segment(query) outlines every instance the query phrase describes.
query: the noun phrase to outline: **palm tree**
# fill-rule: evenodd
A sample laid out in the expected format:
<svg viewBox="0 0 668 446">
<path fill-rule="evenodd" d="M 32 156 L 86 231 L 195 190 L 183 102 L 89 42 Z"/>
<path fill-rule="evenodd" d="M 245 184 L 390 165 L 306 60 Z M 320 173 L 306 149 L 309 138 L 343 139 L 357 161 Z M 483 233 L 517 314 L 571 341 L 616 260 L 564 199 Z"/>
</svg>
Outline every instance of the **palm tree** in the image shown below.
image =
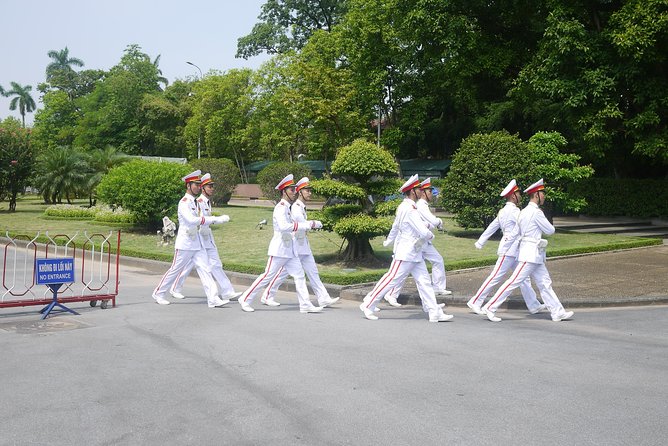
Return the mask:
<svg viewBox="0 0 668 446">
<path fill-rule="evenodd" d="M 38 157 L 35 179 L 35 185 L 40 191 L 46 203 L 61 203 L 64 196 L 70 204 L 72 198 L 82 193 L 85 186 L 86 173 L 89 167 L 84 154 L 79 150 L 69 147 L 54 147 L 46 150 Z"/>
<path fill-rule="evenodd" d="M 0 85 L 0 96 L 5 96 L 5 92 L 4 88 Z"/>
<path fill-rule="evenodd" d="M 6 92 L 5 95 L 9 97 L 13 95 L 15 96 L 10 102 L 9 110 L 17 110 L 17 105 L 22 118 L 23 126 L 25 129 L 25 113 L 33 112 L 36 108 L 35 102 L 31 96 L 30 93 L 32 86 L 28 85 L 24 86 L 12 81 L 11 83 L 12 89 Z"/>
<path fill-rule="evenodd" d="M 85 63 L 80 59 L 69 56 L 69 50 L 66 46 L 63 50 L 58 51 L 54 50 L 50 50 L 47 54 L 53 61 L 46 67 L 46 76 L 48 82 L 53 75 L 59 72 L 69 72 L 74 71 L 72 66 L 83 67 Z"/>
<path fill-rule="evenodd" d="M 168 79 L 164 77 L 162 71 L 159 67 L 159 63 L 161 56 L 162 55 L 158 55 L 152 63 L 155 68 L 158 75 L 158 82 L 164 84 L 166 88 L 168 85 Z"/>
</svg>

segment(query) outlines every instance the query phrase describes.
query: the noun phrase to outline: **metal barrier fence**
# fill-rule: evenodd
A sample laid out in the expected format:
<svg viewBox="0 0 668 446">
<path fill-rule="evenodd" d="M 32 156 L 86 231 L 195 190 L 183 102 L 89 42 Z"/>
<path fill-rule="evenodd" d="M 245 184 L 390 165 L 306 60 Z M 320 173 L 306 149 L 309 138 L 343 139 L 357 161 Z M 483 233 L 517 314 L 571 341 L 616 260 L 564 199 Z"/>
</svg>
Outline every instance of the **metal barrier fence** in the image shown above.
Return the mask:
<svg viewBox="0 0 668 446">
<path fill-rule="evenodd" d="M 57 300 L 62 303 L 89 301 L 91 306 L 95 306 L 98 300 L 102 302 L 101 308 L 105 308 L 110 300 L 115 307 L 119 281 L 119 267 L 121 232 L 110 232 L 106 235 L 98 233 L 89 234 L 84 231 L 82 236 L 78 231 L 72 236 L 64 234 L 50 235 L 47 230 L 40 238 L 40 231 L 33 236 L 29 235 L 11 235 L 6 231 L 6 237 L 0 239 L 0 265 L 2 265 L 2 276 L 0 286 L 0 308 L 39 305 L 47 305 L 53 301 L 53 293 L 49 287 L 44 285 L 36 285 L 35 275 L 37 258 L 74 258 L 75 266 L 75 282 L 63 284 L 59 291 Z M 115 244 L 116 254 L 112 255 L 112 244 Z"/>
</svg>

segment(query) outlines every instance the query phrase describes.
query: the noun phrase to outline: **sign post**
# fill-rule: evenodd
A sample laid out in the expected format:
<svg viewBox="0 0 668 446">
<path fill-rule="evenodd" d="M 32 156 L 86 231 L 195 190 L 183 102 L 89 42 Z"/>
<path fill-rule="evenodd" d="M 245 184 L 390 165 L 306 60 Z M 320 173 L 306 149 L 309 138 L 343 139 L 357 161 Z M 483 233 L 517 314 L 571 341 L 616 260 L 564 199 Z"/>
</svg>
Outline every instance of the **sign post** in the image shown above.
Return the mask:
<svg viewBox="0 0 668 446">
<path fill-rule="evenodd" d="M 53 301 L 39 312 L 43 314 L 41 319 L 48 317 L 52 310 L 56 307 L 61 311 L 65 311 L 76 315 L 80 314 L 59 303 L 57 299 L 58 291 L 63 284 L 68 283 L 72 283 L 75 281 L 74 274 L 74 258 L 59 258 L 53 259 L 43 258 L 37 258 L 35 268 L 35 283 L 38 285 L 47 285 L 53 293 Z"/>
</svg>

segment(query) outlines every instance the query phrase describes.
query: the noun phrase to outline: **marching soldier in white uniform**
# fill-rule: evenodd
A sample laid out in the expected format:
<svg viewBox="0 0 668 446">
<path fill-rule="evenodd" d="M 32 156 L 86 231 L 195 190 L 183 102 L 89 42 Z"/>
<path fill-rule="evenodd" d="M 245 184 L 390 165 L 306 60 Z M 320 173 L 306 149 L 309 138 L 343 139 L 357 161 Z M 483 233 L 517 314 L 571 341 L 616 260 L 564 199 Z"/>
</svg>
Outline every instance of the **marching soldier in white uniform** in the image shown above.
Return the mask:
<svg viewBox="0 0 668 446">
<path fill-rule="evenodd" d="M 318 305 L 323 308 L 331 305 L 337 302 L 339 298 L 331 298 L 327 290 L 320 279 L 316 263 L 309 244 L 306 230 L 298 230 L 293 233 L 295 248 L 296 252 L 315 295 L 318 300 Z M 311 190 L 308 177 L 303 177 L 296 184 L 296 191 L 298 198 L 291 206 L 291 216 L 293 221 L 298 222 L 307 222 L 306 203 L 311 197 Z M 270 306 L 278 306 L 281 304 L 275 300 L 276 293 L 282 282 L 287 278 L 288 274 L 284 267 L 279 274 L 272 280 L 270 284 L 265 290 L 261 298 L 261 303 Z"/>
<path fill-rule="evenodd" d="M 432 285 L 436 296 L 452 295 L 452 292 L 446 289 L 446 276 L 443 257 L 433 245 L 431 240 L 425 244 L 422 252 L 424 260 L 429 261 L 432 266 Z M 433 193 L 431 183 L 431 178 L 427 178 L 419 184 L 416 207 L 422 219 L 427 222 L 430 228 L 443 229 L 443 221 L 432 213 L 429 207 L 429 203 L 433 201 Z M 400 307 L 402 305 L 397 301 L 402 287 L 402 285 L 391 290 L 385 297 L 389 304 L 396 307 Z"/>
<path fill-rule="evenodd" d="M 518 263 L 510 278 L 503 284 L 491 299 L 483 308 L 488 319 L 493 322 L 500 322 L 501 318 L 495 315 L 496 311 L 514 289 L 520 286 L 528 277 L 532 278 L 550 312 L 553 321 L 561 321 L 572 317 L 574 312 L 565 310 L 552 288 L 550 276 L 545 265 L 545 249 L 548 241 L 541 238 L 543 234 L 550 235 L 555 232 L 554 226 L 548 221 L 540 207 L 545 201 L 543 178 L 525 189 L 530 199 L 529 203 L 521 212 L 513 236 L 517 238 L 514 243 L 519 243 Z"/>
<path fill-rule="evenodd" d="M 199 234 L 207 254 L 212 275 L 218 285 L 219 295 L 223 300 L 237 298 L 242 294 L 235 291 L 229 279 L 225 273 L 210 226 L 200 226 Z M 197 203 L 200 215 L 207 216 L 212 216 L 211 199 L 214 192 L 214 183 L 209 172 L 201 176 L 201 194 L 197 199 Z M 184 268 L 171 288 L 170 293 L 174 298 L 182 299 L 186 297 L 181 292 L 185 281 L 194 266 L 192 262 Z"/>
<path fill-rule="evenodd" d="M 483 283 L 475 295 L 467 302 L 467 306 L 477 314 L 484 315 L 481 307 L 489 294 L 498 284 L 502 282 L 507 273 L 514 270 L 517 263 L 519 244 L 514 242 L 518 233 L 513 233 L 520 214 L 519 204 L 521 199 L 520 190 L 513 178 L 499 195 L 507 199 L 505 206 L 498 212 L 497 216 L 489 225 L 475 243 L 476 249 L 481 249 L 488 240 L 500 228 L 503 234 L 497 250 L 498 259 L 493 270 Z M 530 278 L 528 276 L 519 286 L 529 312 L 533 314 L 543 311 L 546 307 L 537 300 L 535 292 L 531 286 Z"/>
<path fill-rule="evenodd" d="M 388 271 L 379 281 L 365 298 L 360 308 L 368 320 L 375 320 L 379 318 L 374 314 L 378 302 L 392 289 L 401 285 L 409 274 L 413 275 L 423 306 L 428 309 L 430 323 L 450 320 L 454 316 L 445 314 L 436 301 L 429 274 L 424 261 L 422 251 L 425 244 L 434 237 L 427 224 L 420 216 L 415 204 L 417 193 L 415 189 L 419 187 L 418 175 L 414 175 L 403 184 L 400 190 L 404 195 L 404 200 L 397 209 L 392 233 L 384 243 L 386 246 L 394 241 L 394 253 L 393 260 Z"/>
<path fill-rule="evenodd" d="M 269 257 L 266 269 L 242 295 L 238 301 L 243 311 L 250 312 L 255 311 L 251 305 L 254 299 L 280 272 L 283 267 L 294 280 L 301 313 L 317 313 L 322 311 L 322 307 L 316 307 L 310 301 L 304 273 L 295 248 L 293 232 L 304 230 L 318 229 L 322 228 L 322 223 L 316 220 L 299 222 L 293 221 L 290 211 L 290 206 L 296 195 L 296 190 L 292 173 L 283 179 L 274 189 L 281 191 L 281 201 L 274 207 L 273 218 L 273 226 L 274 234 L 269 246 L 268 253 Z"/>
<path fill-rule="evenodd" d="M 186 193 L 178 205 L 178 219 L 179 225 L 175 243 L 175 255 L 171 266 L 162 278 L 152 295 L 156 303 L 167 306 L 170 302 L 164 297 L 185 266 L 193 262 L 204 288 L 209 308 L 222 306 L 229 302 L 218 297 L 215 283 L 212 277 L 207 255 L 199 231 L 199 227 L 205 227 L 211 224 L 228 222 L 229 217 L 225 216 L 219 217 L 199 215 L 198 207 L 194 196 L 200 193 L 200 177 L 201 171 L 197 170 L 182 178 L 186 185 Z"/>
</svg>

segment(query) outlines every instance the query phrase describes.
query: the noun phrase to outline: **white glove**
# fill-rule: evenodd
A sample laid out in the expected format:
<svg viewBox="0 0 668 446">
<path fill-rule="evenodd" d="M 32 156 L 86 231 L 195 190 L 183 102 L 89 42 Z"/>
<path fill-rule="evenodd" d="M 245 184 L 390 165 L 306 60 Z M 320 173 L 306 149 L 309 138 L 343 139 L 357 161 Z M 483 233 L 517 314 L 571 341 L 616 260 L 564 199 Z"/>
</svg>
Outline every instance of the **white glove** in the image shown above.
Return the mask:
<svg viewBox="0 0 668 446">
<path fill-rule="evenodd" d="M 323 226 L 322 222 L 317 220 L 313 220 L 312 222 L 311 220 L 311 228 L 314 229 L 321 229 Z"/>
<path fill-rule="evenodd" d="M 225 223 L 230 221 L 230 217 L 227 215 L 223 215 L 216 218 L 217 223 L 221 223 L 219 224 Z"/>
<path fill-rule="evenodd" d="M 388 239 L 387 239 L 383 241 L 383 246 L 386 247 L 390 245 L 391 244 L 393 244 L 391 243 L 393 242 Z"/>
<path fill-rule="evenodd" d="M 425 243 L 425 240 L 423 239 L 418 239 L 414 244 L 414 250 L 417 251 L 421 251 Z"/>
<path fill-rule="evenodd" d="M 475 245 L 476 248 L 480 250 L 481 249 L 484 247 L 482 246 L 484 245 L 480 244 L 477 240 L 474 245 Z"/>
</svg>

